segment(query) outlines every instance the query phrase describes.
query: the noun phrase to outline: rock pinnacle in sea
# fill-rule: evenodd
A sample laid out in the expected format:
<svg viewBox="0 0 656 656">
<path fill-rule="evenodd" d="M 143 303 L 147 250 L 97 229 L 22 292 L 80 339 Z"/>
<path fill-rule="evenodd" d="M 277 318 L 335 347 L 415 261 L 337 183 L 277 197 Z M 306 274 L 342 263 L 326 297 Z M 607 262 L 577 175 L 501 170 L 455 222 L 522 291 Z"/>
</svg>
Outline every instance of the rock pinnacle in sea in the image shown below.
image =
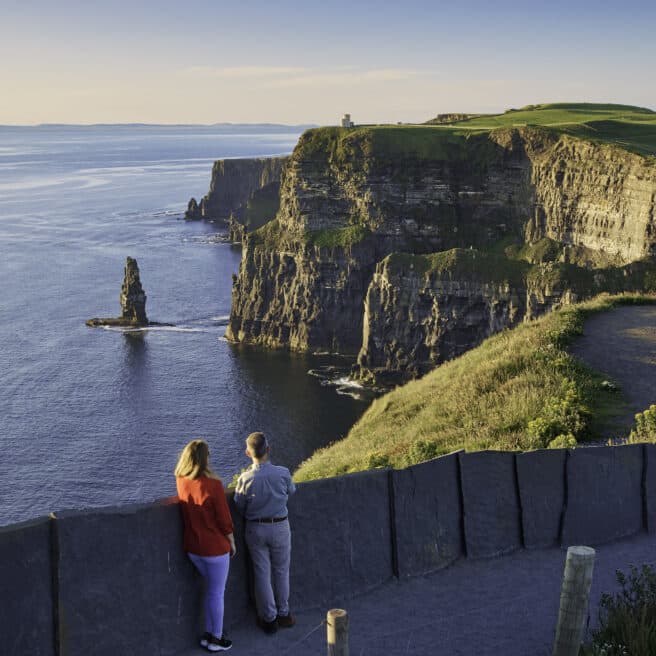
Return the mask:
<svg viewBox="0 0 656 656">
<path fill-rule="evenodd" d="M 137 261 L 128 256 L 126 261 L 123 284 L 121 290 L 120 298 L 122 313 L 121 317 L 126 320 L 137 324 L 144 325 L 148 324 L 145 306 L 147 297 L 142 288 Z"/>
</svg>

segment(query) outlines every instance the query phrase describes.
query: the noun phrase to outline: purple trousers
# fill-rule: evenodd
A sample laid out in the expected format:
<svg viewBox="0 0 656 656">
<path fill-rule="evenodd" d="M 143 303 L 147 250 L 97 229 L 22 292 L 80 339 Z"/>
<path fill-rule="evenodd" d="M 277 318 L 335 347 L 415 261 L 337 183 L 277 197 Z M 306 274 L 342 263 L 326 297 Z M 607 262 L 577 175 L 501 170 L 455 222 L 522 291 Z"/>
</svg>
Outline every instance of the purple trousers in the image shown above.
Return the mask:
<svg viewBox="0 0 656 656">
<path fill-rule="evenodd" d="M 189 558 L 207 582 L 207 587 L 205 599 L 205 623 L 206 631 L 219 639 L 223 634 L 224 594 L 230 563 L 230 554 L 208 557 L 188 553 Z"/>
</svg>

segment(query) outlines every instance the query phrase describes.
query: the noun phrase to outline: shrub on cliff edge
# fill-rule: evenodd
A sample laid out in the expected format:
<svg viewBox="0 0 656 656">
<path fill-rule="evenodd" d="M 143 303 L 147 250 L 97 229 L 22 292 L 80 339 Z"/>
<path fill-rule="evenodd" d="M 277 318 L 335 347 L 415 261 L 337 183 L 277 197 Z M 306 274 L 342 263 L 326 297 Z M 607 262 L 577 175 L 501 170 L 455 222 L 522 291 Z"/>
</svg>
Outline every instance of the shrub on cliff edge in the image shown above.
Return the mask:
<svg viewBox="0 0 656 656">
<path fill-rule="evenodd" d="M 643 565 L 640 569 L 631 565 L 628 576 L 618 570 L 616 576 L 620 589 L 615 595 L 605 594 L 601 598 L 599 614 L 599 628 L 593 631 L 591 644 L 582 649 L 582 656 L 653 656 L 656 652 L 656 573 L 650 565 Z"/>
</svg>

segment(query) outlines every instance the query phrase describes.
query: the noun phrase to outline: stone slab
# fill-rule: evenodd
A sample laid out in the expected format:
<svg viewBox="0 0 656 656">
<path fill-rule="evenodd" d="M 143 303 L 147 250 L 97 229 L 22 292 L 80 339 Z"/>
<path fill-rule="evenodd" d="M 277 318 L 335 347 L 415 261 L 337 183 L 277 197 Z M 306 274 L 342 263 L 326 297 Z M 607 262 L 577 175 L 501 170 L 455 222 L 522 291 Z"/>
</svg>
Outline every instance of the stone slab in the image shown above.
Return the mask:
<svg viewBox="0 0 656 656">
<path fill-rule="evenodd" d="M 154 653 L 165 656 L 197 643 L 197 637 L 202 630 L 203 581 L 182 550 L 182 520 L 179 505 L 174 498 L 159 503 L 89 511 L 73 511 L 57 513 L 56 531 L 59 555 L 57 572 L 60 610 L 60 656 L 91 654 L 95 656 L 115 656 L 121 654 Z M 232 561 L 226 596 L 226 625 L 241 618 L 246 611 L 247 597 L 243 544 L 238 544 L 239 555 Z"/>
<path fill-rule="evenodd" d="M 48 517 L 0 528 L 0 652 L 5 656 L 54 656 L 55 648 L 51 562 L 51 523 Z"/>
<path fill-rule="evenodd" d="M 644 470 L 644 485 L 643 489 L 644 499 L 644 512 L 645 526 L 649 533 L 656 533 L 656 444 L 643 444 Z"/>
<path fill-rule="evenodd" d="M 336 601 L 368 590 L 390 579 L 393 575 L 389 487 L 388 471 L 377 470 L 298 484 L 296 494 L 289 500 L 289 512 L 292 537 L 291 591 L 290 598 L 292 609 L 324 606 L 329 609 Z"/>
<path fill-rule="evenodd" d="M 523 539 L 525 548 L 547 548 L 559 544 L 561 527 L 565 503 L 565 484 L 567 451 L 562 448 L 552 450 L 542 450 L 516 454 L 516 467 L 522 514 Z"/>
<path fill-rule="evenodd" d="M 464 555 L 463 519 L 460 492 L 458 454 L 452 454 L 400 470 L 393 470 L 391 474 L 393 482 L 398 571 L 400 577 L 423 574 L 445 567 Z"/>
<path fill-rule="evenodd" d="M 467 555 L 473 558 L 492 557 L 511 552 L 522 547 L 522 537 L 521 516 L 515 469 L 515 453 L 506 452 L 484 451 L 484 452 L 459 454 L 460 463 L 465 535 Z"/>
<path fill-rule="evenodd" d="M 578 545 L 593 546 L 637 533 L 643 529 L 643 509 L 642 492 L 643 470 L 643 445 L 626 445 L 628 446 L 582 448 L 570 450 L 567 461 L 567 500 L 561 541 L 563 546 Z"/>
</svg>

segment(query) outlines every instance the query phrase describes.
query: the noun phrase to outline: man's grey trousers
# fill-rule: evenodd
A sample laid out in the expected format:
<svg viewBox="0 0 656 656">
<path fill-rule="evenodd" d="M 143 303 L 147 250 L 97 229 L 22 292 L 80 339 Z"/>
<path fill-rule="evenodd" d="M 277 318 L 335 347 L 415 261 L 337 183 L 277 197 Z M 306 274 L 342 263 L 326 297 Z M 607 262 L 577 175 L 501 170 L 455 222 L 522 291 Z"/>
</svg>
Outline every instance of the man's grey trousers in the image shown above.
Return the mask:
<svg viewBox="0 0 656 656">
<path fill-rule="evenodd" d="M 247 521 L 245 537 L 253 565 L 254 583 L 257 610 L 260 618 L 267 622 L 275 620 L 278 615 L 283 616 L 289 615 L 289 572 L 291 552 L 291 534 L 288 520 L 275 523 L 262 523 Z"/>
</svg>

